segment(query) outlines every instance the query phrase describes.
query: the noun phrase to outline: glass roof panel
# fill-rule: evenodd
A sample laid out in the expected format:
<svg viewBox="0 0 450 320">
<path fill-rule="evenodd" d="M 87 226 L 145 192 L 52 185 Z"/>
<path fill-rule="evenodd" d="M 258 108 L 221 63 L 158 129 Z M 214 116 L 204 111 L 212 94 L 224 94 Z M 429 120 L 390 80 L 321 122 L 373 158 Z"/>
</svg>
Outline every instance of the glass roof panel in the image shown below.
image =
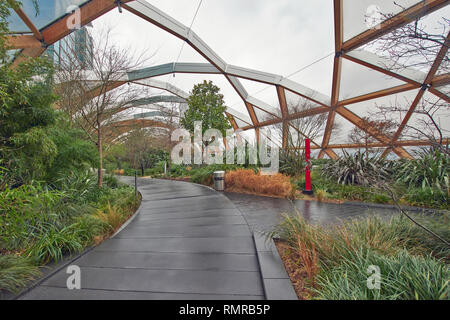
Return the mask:
<svg viewBox="0 0 450 320">
<path fill-rule="evenodd" d="M 18 49 L 15 49 L 11 50 L 7 50 L 7 52 L 6 52 L 8 56 L 8 61 L 12 61 L 16 55 L 20 50 Z"/>
<path fill-rule="evenodd" d="M 341 81 L 341 85 L 339 99 L 343 100 L 389 88 L 390 88 L 404 84 L 406 83 L 402 81 L 361 65 L 345 59 L 343 59 L 342 64 Z"/>
<path fill-rule="evenodd" d="M 22 0 L 22 9 L 35 26 L 39 29 L 41 29 L 62 17 L 69 12 L 73 10 L 73 6 L 79 6 L 91 0 L 57 0 L 53 1 L 43 0 L 38 0 L 38 10 L 37 12 L 32 0 Z M 10 19 L 11 25 L 10 27 L 12 31 L 16 31 L 20 30 L 24 26 L 17 20 L 18 16 L 11 16 Z"/>
<path fill-rule="evenodd" d="M 343 22 L 344 42 L 373 27 L 374 27 L 384 20 L 386 15 L 398 14 L 400 12 L 420 2 L 420 0 L 396 0 L 395 2 L 392 0 L 363 0 L 353 1 L 345 0 L 343 3 Z"/>
</svg>

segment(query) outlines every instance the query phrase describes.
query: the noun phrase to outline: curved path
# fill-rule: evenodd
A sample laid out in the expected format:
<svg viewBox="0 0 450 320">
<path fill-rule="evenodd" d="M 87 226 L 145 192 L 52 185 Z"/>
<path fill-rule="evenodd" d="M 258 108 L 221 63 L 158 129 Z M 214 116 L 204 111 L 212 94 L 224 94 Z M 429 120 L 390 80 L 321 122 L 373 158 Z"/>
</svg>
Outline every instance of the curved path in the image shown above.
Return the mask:
<svg viewBox="0 0 450 320">
<path fill-rule="evenodd" d="M 25 299 L 237 299 L 265 299 L 260 269 L 252 234 L 242 214 L 226 196 L 206 187 L 188 183 L 162 180 L 144 179 L 139 181 L 139 190 L 144 197 L 139 214 L 118 234 L 71 263 L 81 268 L 81 290 L 68 290 L 66 286 L 68 275 L 65 267 L 20 298 Z"/>
</svg>

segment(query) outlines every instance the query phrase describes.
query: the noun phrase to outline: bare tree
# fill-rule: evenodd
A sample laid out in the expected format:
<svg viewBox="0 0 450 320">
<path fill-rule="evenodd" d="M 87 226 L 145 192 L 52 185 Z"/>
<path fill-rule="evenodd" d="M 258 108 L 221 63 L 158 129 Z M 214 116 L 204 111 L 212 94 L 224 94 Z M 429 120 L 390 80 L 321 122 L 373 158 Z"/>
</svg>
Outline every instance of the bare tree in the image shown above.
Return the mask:
<svg viewBox="0 0 450 320">
<path fill-rule="evenodd" d="M 364 146 L 366 158 L 369 159 L 369 154 L 377 152 L 369 145 L 377 141 L 373 136 L 366 131 L 359 128 L 355 126 L 348 134 L 348 138 L 352 143 L 362 145 Z M 363 117 L 362 120 L 363 127 L 371 127 L 391 138 L 397 125 L 394 121 L 386 119 L 387 120 L 371 120 L 371 117 Z"/>
<path fill-rule="evenodd" d="M 57 92 L 60 96 L 59 107 L 69 114 L 72 122 L 84 131 L 89 139 L 96 144 L 99 153 L 98 186 L 101 187 L 103 182 L 103 144 L 104 140 L 103 129 L 113 122 L 119 120 L 121 111 L 126 109 L 127 104 L 135 99 L 143 93 L 143 89 L 135 85 L 124 85 L 119 88 L 115 89 L 127 81 L 127 73 L 142 67 L 150 58 L 142 54 L 138 55 L 129 48 L 122 48 L 112 42 L 111 29 L 106 29 L 92 40 L 92 44 L 87 53 L 81 55 L 76 46 L 67 46 L 59 53 L 56 76 L 56 80 L 59 84 Z"/>
<path fill-rule="evenodd" d="M 399 137 L 408 140 L 421 140 L 428 141 L 432 148 L 439 149 L 440 151 L 450 155 L 450 149 L 446 139 L 450 133 L 449 126 L 445 127 L 447 121 L 441 121 L 441 117 L 447 115 L 450 110 L 450 106 L 446 101 L 430 95 L 431 96 L 424 96 L 413 111 L 410 121 L 406 125 Z M 374 120 L 375 123 L 384 123 L 388 124 L 388 130 L 387 135 L 392 137 L 394 129 L 399 127 L 404 116 L 409 112 L 412 101 L 407 100 L 403 102 L 395 101 L 391 104 L 386 105 L 380 104 L 376 105 L 375 111 L 371 113 L 371 117 L 378 120 Z"/>
<path fill-rule="evenodd" d="M 303 172 L 305 165 L 304 161 L 305 157 L 304 149 L 305 143 L 305 139 L 309 138 L 313 141 L 318 138 L 323 134 L 327 121 L 328 115 L 327 113 L 324 113 L 311 116 L 295 119 L 289 121 L 289 128 L 287 138 L 287 147 L 280 152 L 280 170 L 285 171 L 293 175 L 297 175 Z M 306 99 L 299 99 L 295 101 L 288 101 L 288 109 L 291 114 L 304 112 L 315 107 L 315 105 Z M 283 123 L 279 123 L 274 125 L 276 137 L 281 141 L 283 138 Z M 340 131 L 339 125 L 336 121 L 333 127 L 334 132 Z M 277 116 L 281 118 L 281 111 L 277 111 Z"/>
<path fill-rule="evenodd" d="M 450 19 L 444 16 L 440 17 L 438 21 L 433 21 L 427 20 L 425 16 L 394 30 L 375 41 L 370 46 L 375 48 L 376 51 L 383 56 L 387 56 L 391 62 L 390 65 L 384 66 L 390 70 L 397 70 L 407 67 L 414 68 L 418 70 L 429 70 L 442 46 L 448 47 L 446 40 L 450 27 Z M 448 73 L 450 68 L 450 58 L 447 54 L 443 60 L 441 66 L 441 73 Z M 380 22 L 391 18 L 396 14 L 387 12 L 380 12 Z M 408 9 L 395 1 L 392 2 L 403 11 Z"/>
<path fill-rule="evenodd" d="M 416 19 L 412 22 L 393 30 L 367 46 L 368 50 L 373 50 L 379 55 L 386 57 L 383 67 L 388 70 L 395 72 L 400 72 L 407 68 L 428 73 L 438 57 L 441 49 L 448 49 L 448 35 L 450 31 L 450 18 L 443 16 L 439 16 L 434 21 L 425 16 Z M 440 120 L 439 117 L 450 112 L 450 105 L 447 100 L 432 95 L 425 94 L 422 99 L 415 108 L 411 109 L 413 101 L 409 101 L 405 104 L 397 101 L 388 106 L 377 106 L 377 111 L 375 115 L 383 119 L 401 119 L 407 112 L 412 110 L 412 117 L 405 127 L 401 133 L 401 137 L 409 138 L 417 140 L 428 140 L 433 148 L 438 148 L 449 154 L 449 149 L 444 140 L 448 135 L 449 131 Z M 436 74 L 448 74 L 450 70 L 450 56 L 445 54 Z M 392 18 L 395 14 L 382 11 L 379 22 Z M 392 1 L 401 11 L 408 9 L 397 2 Z M 444 92 L 444 87 L 436 88 L 444 95 L 449 96 L 450 92 Z"/>
</svg>

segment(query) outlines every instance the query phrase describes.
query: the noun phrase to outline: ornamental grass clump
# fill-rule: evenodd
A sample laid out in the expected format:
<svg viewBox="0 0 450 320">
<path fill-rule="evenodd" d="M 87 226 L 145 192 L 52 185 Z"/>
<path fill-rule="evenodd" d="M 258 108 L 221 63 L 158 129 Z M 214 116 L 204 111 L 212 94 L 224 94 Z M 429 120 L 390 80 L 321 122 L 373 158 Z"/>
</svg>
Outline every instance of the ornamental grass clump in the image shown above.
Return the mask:
<svg viewBox="0 0 450 320">
<path fill-rule="evenodd" d="M 277 237 L 289 247 L 289 263 L 297 266 L 297 270 L 304 274 L 306 289 L 317 299 L 449 299 L 449 289 L 450 269 L 444 258 L 449 252 L 430 235 L 403 216 L 395 216 L 388 220 L 375 216 L 371 216 L 365 219 L 353 219 L 327 228 L 315 225 L 308 224 L 300 214 L 294 215 L 285 214 L 282 221 L 267 237 Z M 368 270 L 372 266 L 376 266 L 381 272 L 380 290 L 368 289 L 367 280 L 371 274 Z M 420 219 L 441 221 L 439 217 L 421 216 Z"/>
<path fill-rule="evenodd" d="M 272 175 L 263 175 L 259 172 L 255 173 L 255 171 L 251 169 L 238 169 L 234 171 L 228 171 L 225 176 L 225 184 L 228 191 L 237 192 L 244 192 L 266 195 L 285 197 L 286 198 L 291 197 L 294 190 L 289 177 L 279 173 Z"/>
</svg>

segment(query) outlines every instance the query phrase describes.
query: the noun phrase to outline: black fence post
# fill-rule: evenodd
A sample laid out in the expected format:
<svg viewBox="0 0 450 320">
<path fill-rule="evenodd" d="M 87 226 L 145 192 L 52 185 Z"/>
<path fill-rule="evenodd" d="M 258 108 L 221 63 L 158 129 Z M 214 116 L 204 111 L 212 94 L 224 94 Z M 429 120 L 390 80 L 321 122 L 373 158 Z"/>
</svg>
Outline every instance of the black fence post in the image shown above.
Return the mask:
<svg viewBox="0 0 450 320">
<path fill-rule="evenodd" d="M 135 197 L 137 202 L 137 172 L 135 169 L 135 178 L 134 176 L 135 180 L 134 178 L 135 182 Z"/>
</svg>

